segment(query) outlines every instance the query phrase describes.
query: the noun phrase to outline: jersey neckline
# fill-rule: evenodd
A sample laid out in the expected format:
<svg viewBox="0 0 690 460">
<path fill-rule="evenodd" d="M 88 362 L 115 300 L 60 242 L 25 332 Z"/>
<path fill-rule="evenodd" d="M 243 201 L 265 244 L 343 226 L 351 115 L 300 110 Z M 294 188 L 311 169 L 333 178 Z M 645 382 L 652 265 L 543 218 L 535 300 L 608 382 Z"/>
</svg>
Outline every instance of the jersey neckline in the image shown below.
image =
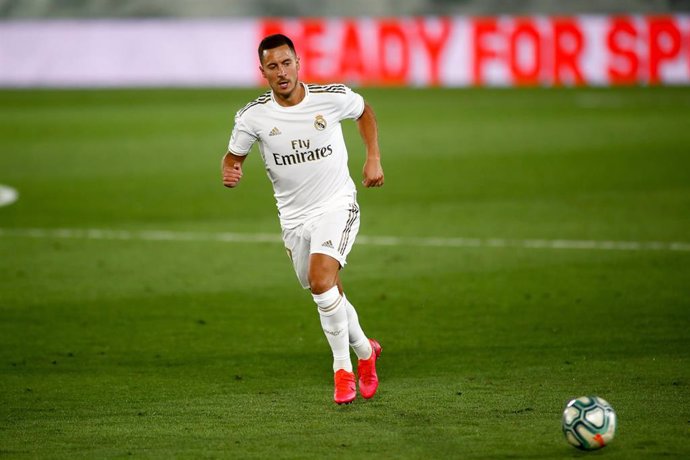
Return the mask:
<svg viewBox="0 0 690 460">
<path fill-rule="evenodd" d="M 305 94 L 303 99 L 298 103 L 294 105 L 290 106 L 284 106 L 278 103 L 275 97 L 273 90 L 271 90 L 271 100 L 275 108 L 282 111 L 288 111 L 295 110 L 307 103 L 310 94 L 309 90 L 308 85 L 300 81 L 299 80 L 299 84 L 304 88 Z"/>
</svg>

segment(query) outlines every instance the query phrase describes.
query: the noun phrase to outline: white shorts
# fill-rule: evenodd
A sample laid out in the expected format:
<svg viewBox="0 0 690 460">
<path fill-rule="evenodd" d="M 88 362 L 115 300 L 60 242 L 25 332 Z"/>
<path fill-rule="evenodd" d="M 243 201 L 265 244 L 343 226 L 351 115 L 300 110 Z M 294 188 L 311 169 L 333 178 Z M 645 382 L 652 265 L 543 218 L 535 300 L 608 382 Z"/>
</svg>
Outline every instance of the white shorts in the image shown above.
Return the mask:
<svg viewBox="0 0 690 460">
<path fill-rule="evenodd" d="M 326 254 L 337 260 L 342 268 L 346 265 L 346 259 L 352 247 L 360 226 L 359 207 L 355 202 L 347 206 L 330 211 L 312 219 L 307 220 L 303 225 L 290 229 L 283 229 L 282 236 L 288 255 L 292 261 L 298 279 L 303 288 L 308 289 L 309 285 L 308 273 L 310 255 L 316 253 Z"/>
</svg>

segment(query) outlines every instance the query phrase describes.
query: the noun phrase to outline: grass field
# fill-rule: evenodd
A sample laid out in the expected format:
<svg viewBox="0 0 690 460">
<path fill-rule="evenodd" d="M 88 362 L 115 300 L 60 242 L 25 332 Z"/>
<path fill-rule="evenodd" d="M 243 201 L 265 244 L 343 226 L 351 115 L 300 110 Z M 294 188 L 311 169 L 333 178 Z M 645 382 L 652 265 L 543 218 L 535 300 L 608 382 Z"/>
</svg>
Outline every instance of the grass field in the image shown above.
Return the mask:
<svg viewBox="0 0 690 460">
<path fill-rule="evenodd" d="M 359 191 L 363 227 L 343 276 L 348 298 L 357 306 L 364 329 L 382 342 L 381 386 L 376 398 L 341 407 L 332 403 L 331 357 L 310 295 L 300 289 L 283 250 L 270 186 L 256 153 L 247 161 L 242 185 L 234 191 L 221 187 L 219 168 L 235 112 L 260 90 L 0 91 L 0 183 L 18 190 L 19 201 L 0 208 L 0 458 L 586 458 L 690 458 L 690 88 L 628 88 L 618 89 L 444 90 L 361 90 L 378 114 L 387 184 L 381 189 Z M 611 402 L 619 417 L 618 437 L 602 451 L 585 455 L 567 445 L 560 430 L 560 415 L 569 398 L 596 393 Z M 353 175 L 359 181 L 363 155 L 353 122 L 345 126 Z"/>
</svg>

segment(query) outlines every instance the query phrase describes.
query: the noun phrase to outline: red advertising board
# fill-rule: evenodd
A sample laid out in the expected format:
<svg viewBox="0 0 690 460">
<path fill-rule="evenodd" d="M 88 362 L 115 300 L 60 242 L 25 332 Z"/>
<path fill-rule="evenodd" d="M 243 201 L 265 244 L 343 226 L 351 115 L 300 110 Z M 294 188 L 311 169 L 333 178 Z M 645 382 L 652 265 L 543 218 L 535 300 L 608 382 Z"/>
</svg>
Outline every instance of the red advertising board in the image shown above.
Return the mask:
<svg viewBox="0 0 690 460">
<path fill-rule="evenodd" d="M 280 32 L 289 34 L 297 44 L 306 80 L 348 80 L 363 84 L 386 85 L 453 86 L 476 85 L 582 85 L 687 83 L 690 79 L 690 21 L 685 16 L 616 16 L 552 17 L 529 16 L 525 17 L 481 17 L 350 19 L 266 19 L 261 21 L 259 36 Z"/>
</svg>

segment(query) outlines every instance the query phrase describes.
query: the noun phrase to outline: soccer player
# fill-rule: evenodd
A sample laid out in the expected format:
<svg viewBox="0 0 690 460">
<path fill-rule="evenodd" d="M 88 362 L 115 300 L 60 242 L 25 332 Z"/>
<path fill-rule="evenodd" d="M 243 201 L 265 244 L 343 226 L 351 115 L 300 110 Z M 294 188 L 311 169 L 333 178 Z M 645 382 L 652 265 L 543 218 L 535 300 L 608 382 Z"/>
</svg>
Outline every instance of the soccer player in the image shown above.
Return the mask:
<svg viewBox="0 0 690 460">
<path fill-rule="evenodd" d="M 385 184 L 378 143 L 377 123 L 372 109 L 361 96 L 342 84 L 317 85 L 304 83 L 299 80 L 300 63 L 292 41 L 281 33 L 263 38 L 258 48 L 261 72 L 271 89 L 237 112 L 227 152 L 222 161 L 223 184 L 227 187 L 236 187 L 243 176 L 242 165 L 253 144 L 258 141 L 260 153 L 273 186 L 282 230 L 282 237 L 300 283 L 306 289 L 310 289 L 319 314 L 322 328 L 332 351 L 335 388 L 334 401 L 339 404 L 350 404 L 356 397 L 355 378 L 348 348 L 353 349 L 358 358 L 358 383 L 360 394 L 367 399 L 373 397 L 378 387 L 378 378 L 375 365 L 382 348 L 376 340 L 367 338 L 360 326 L 356 310 L 344 294 L 339 272 L 345 265 L 360 225 L 356 189 L 348 169 L 348 156 L 340 122 L 346 119 L 355 119 L 366 150 L 362 184 L 366 187 L 379 187 Z"/>
</svg>

